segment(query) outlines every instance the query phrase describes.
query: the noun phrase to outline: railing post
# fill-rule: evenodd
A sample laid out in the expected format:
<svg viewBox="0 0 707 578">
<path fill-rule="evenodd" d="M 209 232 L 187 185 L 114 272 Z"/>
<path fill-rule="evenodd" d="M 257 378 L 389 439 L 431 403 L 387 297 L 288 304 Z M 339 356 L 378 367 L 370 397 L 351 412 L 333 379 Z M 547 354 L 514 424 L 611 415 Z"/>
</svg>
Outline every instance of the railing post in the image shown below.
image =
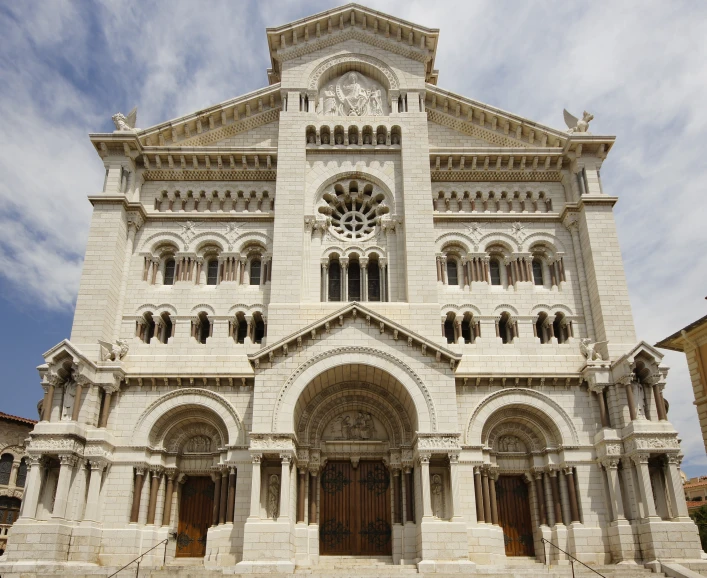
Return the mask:
<svg viewBox="0 0 707 578">
<path fill-rule="evenodd" d="M 136 574 L 136 578 L 138 578 L 139 574 L 140 562 L 138 559 L 137 563 Z"/>
<path fill-rule="evenodd" d="M 168 543 L 168 539 L 165 539 L 164 542 L 164 547 L 163 562 L 163 566 L 167 565 L 166 564 L 166 552 Z"/>
<path fill-rule="evenodd" d="M 571 559 L 570 558 L 572 573 L 572 577 L 575 578 L 574 565 L 574 561 Z"/>
</svg>

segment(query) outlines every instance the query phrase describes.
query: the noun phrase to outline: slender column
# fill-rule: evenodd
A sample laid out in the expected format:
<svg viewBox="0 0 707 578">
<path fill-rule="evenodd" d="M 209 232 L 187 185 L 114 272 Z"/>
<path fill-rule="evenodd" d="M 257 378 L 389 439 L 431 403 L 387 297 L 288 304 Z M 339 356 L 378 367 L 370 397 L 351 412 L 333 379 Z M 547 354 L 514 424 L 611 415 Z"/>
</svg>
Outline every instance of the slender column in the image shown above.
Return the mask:
<svg viewBox="0 0 707 578">
<path fill-rule="evenodd" d="M 88 493 L 84 513 L 83 519 L 89 521 L 98 522 L 98 509 L 100 497 L 100 487 L 102 474 L 106 464 L 100 460 L 90 460 L 90 473 Z"/>
<path fill-rule="evenodd" d="M 45 396 L 42 408 L 42 421 L 50 421 L 51 417 L 51 413 L 55 389 L 55 384 L 51 382 L 48 386 Z"/>
<path fill-rule="evenodd" d="M 145 471 L 143 468 L 136 468 L 135 471 L 133 498 L 130 517 L 130 523 L 137 523 L 138 521 L 140 503 L 144 479 Z"/>
<path fill-rule="evenodd" d="M 279 519 L 285 519 L 289 518 L 290 510 L 290 470 L 291 456 L 288 454 L 281 454 L 281 475 L 280 500 Z"/>
<path fill-rule="evenodd" d="M 21 461 L 13 461 L 11 468 L 10 479 L 9 477 L 8 487 L 15 487 L 19 468 Z"/>
<path fill-rule="evenodd" d="M 462 510 L 461 507 L 460 488 L 459 477 L 459 454 L 449 454 L 451 490 L 452 496 L 452 512 L 454 518 L 460 518 Z"/>
<path fill-rule="evenodd" d="M 318 477 L 318 473 L 314 470 L 310 470 L 309 491 L 309 524 L 317 524 L 317 499 Z"/>
<path fill-rule="evenodd" d="M 151 473 L 151 482 L 148 506 L 147 523 L 149 525 L 154 525 L 157 499 L 161 476 L 161 472 L 154 470 Z"/>
<path fill-rule="evenodd" d="M 162 523 L 163 526 L 170 526 L 171 520 L 171 515 L 172 505 L 174 490 L 174 482 L 175 472 L 167 472 L 167 478 L 163 518 Z"/>
<path fill-rule="evenodd" d="M 306 474 L 306 470 L 303 468 L 298 469 L 297 497 L 297 523 L 304 523 L 305 519 L 305 496 Z"/>
<path fill-rule="evenodd" d="M 321 268 L 322 272 L 321 276 L 322 280 L 321 297 L 322 302 L 328 302 L 328 260 L 323 260 L 321 263 Z"/>
<path fill-rule="evenodd" d="M 220 472 L 216 471 L 217 472 L 212 472 L 211 476 L 213 480 L 215 485 L 214 490 L 214 495 L 212 511 L 212 526 L 218 525 L 219 521 L 219 516 L 221 492 L 221 485 L 222 481 Z"/>
<path fill-rule="evenodd" d="M 43 461 L 43 457 L 31 455 L 27 460 L 28 472 L 21 507 L 21 517 L 35 518 L 41 487 L 41 473 Z"/>
<path fill-rule="evenodd" d="M 480 468 L 479 466 L 474 466 L 474 479 L 475 495 L 476 507 L 477 521 L 482 523 L 485 522 L 484 510 L 483 506 L 482 483 Z"/>
<path fill-rule="evenodd" d="M 484 518 L 487 523 L 493 523 L 490 505 L 489 485 L 488 476 L 488 471 L 485 467 L 482 472 L 482 492 L 483 498 Z"/>
<path fill-rule="evenodd" d="M 340 258 L 341 284 L 341 289 L 340 293 L 342 297 L 342 301 L 347 303 L 348 299 L 348 258 Z"/>
<path fill-rule="evenodd" d="M 547 525 L 546 503 L 545 492 L 542 473 L 538 472 L 535 474 L 536 496 L 539 505 L 540 521 L 540 525 Z"/>
<path fill-rule="evenodd" d="M 668 475 L 665 476 L 668 484 L 668 490 L 670 493 L 670 500 L 675 511 L 673 513 L 674 517 L 689 517 L 682 482 L 680 475 L 679 465 L 680 461 L 678 456 L 672 455 L 667 456 L 668 463 L 667 465 Z"/>
<path fill-rule="evenodd" d="M 625 519 L 624 509 L 618 473 L 618 459 L 605 458 L 602 463 L 605 469 L 608 481 L 609 490 L 612 510 L 614 515 L 613 516 L 614 521 Z"/>
<path fill-rule="evenodd" d="M 637 417 L 635 400 L 633 392 L 633 379 L 630 375 L 626 382 L 626 388 L 627 400 L 629 408 L 629 412 L 631 421 L 634 421 Z"/>
<path fill-rule="evenodd" d="M 100 416 L 98 427 L 101 428 L 106 428 L 109 416 L 110 411 L 110 407 L 112 395 L 112 391 L 106 389 L 105 392 L 104 402 Z"/>
<path fill-rule="evenodd" d="M 360 274 L 360 285 L 361 283 L 360 292 L 360 297 L 362 301 L 368 301 L 368 275 L 367 268 L 369 259 L 365 257 L 361 257 L 359 260 Z"/>
<path fill-rule="evenodd" d="M 78 421 L 82 397 L 83 390 L 84 378 L 80 377 L 76 382 L 75 394 L 74 403 L 72 410 L 72 421 Z"/>
<path fill-rule="evenodd" d="M 412 469 L 408 467 L 404 470 L 405 476 L 405 489 L 406 509 L 406 513 L 405 522 L 414 522 L 414 505 L 413 501 L 414 497 L 413 488 L 413 482 Z"/>
<path fill-rule="evenodd" d="M 432 517 L 431 494 L 429 471 L 430 454 L 424 454 L 419 457 L 421 479 L 423 511 L 423 518 Z"/>
<path fill-rule="evenodd" d="M 233 523 L 234 521 L 235 502 L 236 486 L 236 468 L 232 466 L 229 468 L 228 483 L 228 497 L 226 517 L 226 523 Z"/>
<path fill-rule="evenodd" d="M 446 256 L 442 256 L 440 257 L 440 261 L 442 276 L 442 281 L 444 285 L 448 285 L 447 270 L 447 260 Z"/>
<path fill-rule="evenodd" d="M 661 377 L 659 373 L 658 375 L 648 377 L 648 383 L 650 383 L 652 387 L 658 417 L 659 421 L 663 421 L 667 420 L 667 416 L 661 390 L 662 385 L 659 381 Z"/>
<path fill-rule="evenodd" d="M 550 482 L 553 501 L 554 508 L 555 522 L 556 525 L 563 525 L 562 506 L 560 496 L 558 478 L 558 471 L 554 469 L 550 471 Z"/>
<path fill-rule="evenodd" d="M 403 524 L 403 516 L 402 507 L 403 503 L 402 498 L 402 477 L 400 469 L 393 469 L 394 489 L 395 496 L 394 507 L 395 510 L 394 515 L 394 523 Z"/>
<path fill-rule="evenodd" d="M 221 473 L 221 491 L 220 496 L 219 519 L 219 524 L 224 524 L 226 521 L 227 501 L 228 493 L 228 470 L 224 469 Z"/>
<path fill-rule="evenodd" d="M 498 525 L 498 509 L 495 483 L 497 478 L 496 472 L 490 472 L 489 477 L 489 495 L 491 514 L 491 520 L 493 525 Z"/>
<path fill-rule="evenodd" d="M 579 512 L 574 475 L 574 471 L 572 467 L 567 467 L 564 471 L 566 478 L 568 490 L 570 505 L 571 522 L 580 522 Z"/>
<path fill-rule="evenodd" d="M 70 455 L 60 455 L 60 469 L 55 496 L 52 518 L 65 518 L 68 502 L 68 497 L 70 490 L 72 473 L 77 460 L 76 456 Z"/>
</svg>

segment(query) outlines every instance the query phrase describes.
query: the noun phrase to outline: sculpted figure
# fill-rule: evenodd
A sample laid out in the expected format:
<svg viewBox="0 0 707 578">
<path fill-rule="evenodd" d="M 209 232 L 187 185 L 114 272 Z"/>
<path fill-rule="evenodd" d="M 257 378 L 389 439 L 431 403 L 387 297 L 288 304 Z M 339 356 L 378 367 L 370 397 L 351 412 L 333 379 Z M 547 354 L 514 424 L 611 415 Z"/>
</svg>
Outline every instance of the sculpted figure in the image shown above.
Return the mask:
<svg viewBox="0 0 707 578">
<path fill-rule="evenodd" d="M 118 339 L 113 343 L 107 342 L 102 340 L 98 340 L 101 347 L 102 360 L 119 361 L 123 359 L 129 350 L 129 345 L 127 340 L 122 339 Z"/>
<path fill-rule="evenodd" d="M 279 505 L 280 483 L 280 477 L 276 474 L 272 474 L 269 479 L 268 491 L 267 512 L 268 518 L 276 519 L 279 515 Z"/>
<path fill-rule="evenodd" d="M 432 503 L 433 515 L 438 518 L 443 518 L 442 490 L 443 488 L 441 475 L 435 473 L 432 477 L 431 483 Z"/>
<path fill-rule="evenodd" d="M 581 338 L 579 343 L 581 352 L 588 361 L 603 361 L 602 355 L 596 350 L 596 346 L 607 342 L 608 341 L 594 342 L 588 338 Z"/>
<path fill-rule="evenodd" d="M 586 111 L 584 111 L 583 116 L 581 120 L 571 114 L 565 109 L 563 111 L 565 123 L 567 124 L 569 130 L 567 132 L 571 134 L 576 133 L 588 133 L 589 122 L 595 117 Z"/>
<path fill-rule="evenodd" d="M 137 111 L 137 106 L 130 111 L 130 113 L 126 116 L 119 112 L 112 116 L 112 119 L 115 125 L 117 131 L 134 131 L 139 130 L 135 128 Z"/>
<path fill-rule="evenodd" d="M 76 390 L 76 386 L 73 384 L 67 384 L 65 387 L 64 392 L 62 408 L 62 420 L 70 420 L 72 417 L 73 409 L 75 401 Z"/>
<path fill-rule="evenodd" d="M 360 84 L 357 73 L 353 72 L 348 75 L 346 80 L 349 84 L 343 84 L 342 88 L 344 102 L 348 105 L 349 109 L 348 114 L 359 116 L 367 113 L 370 91 L 367 90 Z"/>
<path fill-rule="evenodd" d="M 337 104 L 336 93 L 333 85 L 329 85 L 323 92 L 323 114 L 328 115 L 335 115 L 338 113 Z"/>
</svg>

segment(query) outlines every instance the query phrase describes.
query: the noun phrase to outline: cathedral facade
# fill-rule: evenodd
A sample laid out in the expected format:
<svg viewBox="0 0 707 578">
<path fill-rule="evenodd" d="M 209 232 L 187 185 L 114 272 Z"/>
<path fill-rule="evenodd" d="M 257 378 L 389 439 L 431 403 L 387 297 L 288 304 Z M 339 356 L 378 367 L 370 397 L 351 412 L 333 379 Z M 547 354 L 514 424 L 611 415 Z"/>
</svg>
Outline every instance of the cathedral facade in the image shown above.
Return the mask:
<svg viewBox="0 0 707 578">
<path fill-rule="evenodd" d="M 618 198 L 602 188 L 600 171 L 616 139 L 590 133 L 591 115 L 567 116 L 570 131 L 554 129 L 440 88 L 434 62 L 439 32 L 355 4 L 266 30 L 272 64 L 266 88 L 146 129 L 135 128 L 135 114 L 114 116 L 116 131 L 89 136 L 105 169 L 104 189 L 89 196 L 93 213 L 71 336 L 44 354 L 42 418 L 30 436 L 25 497 L 0 565 L 9 572 L 30 558 L 46 568 L 119 567 L 164 540 L 142 565 L 201 558 L 206 568 L 245 573 L 317 567 L 329 556 L 364 556 L 438 573 L 504 563 L 516 555 L 562 563 L 568 553 L 591 564 L 700 558 L 699 536 L 687 513 L 680 475 L 681 449 L 662 394 L 667 373 L 658 350 L 636 338 L 612 210 Z"/>
</svg>

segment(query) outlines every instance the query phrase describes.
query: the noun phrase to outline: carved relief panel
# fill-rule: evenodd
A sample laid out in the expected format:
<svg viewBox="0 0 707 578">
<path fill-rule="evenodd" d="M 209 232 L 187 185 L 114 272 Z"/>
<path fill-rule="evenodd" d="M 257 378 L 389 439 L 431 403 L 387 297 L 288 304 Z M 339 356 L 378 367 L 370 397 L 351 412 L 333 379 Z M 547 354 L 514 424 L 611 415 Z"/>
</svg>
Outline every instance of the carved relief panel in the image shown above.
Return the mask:
<svg viewBox="0 0 707 578">
<path fill-rule="evenodd" d="M 325 83 L 319 92 L 316 112 L 320 114 L 334 116 L 346 116 L 383 115 L 389 114 L 386 91 L 381 84 L 367 77 L 359 72 L 348 72 L 331 82 Z"/>
<path fill-rule="evenodd" d="M 363 441 L 385 441 L 389 440 L 387 431 L 381 422 L 369 412 L 361 410 L 357 411 L 349 411 L 340 414 L 330 421 L 328 425 L 325 427 L 322 439 L 326 440 Z"/>
</svg>

